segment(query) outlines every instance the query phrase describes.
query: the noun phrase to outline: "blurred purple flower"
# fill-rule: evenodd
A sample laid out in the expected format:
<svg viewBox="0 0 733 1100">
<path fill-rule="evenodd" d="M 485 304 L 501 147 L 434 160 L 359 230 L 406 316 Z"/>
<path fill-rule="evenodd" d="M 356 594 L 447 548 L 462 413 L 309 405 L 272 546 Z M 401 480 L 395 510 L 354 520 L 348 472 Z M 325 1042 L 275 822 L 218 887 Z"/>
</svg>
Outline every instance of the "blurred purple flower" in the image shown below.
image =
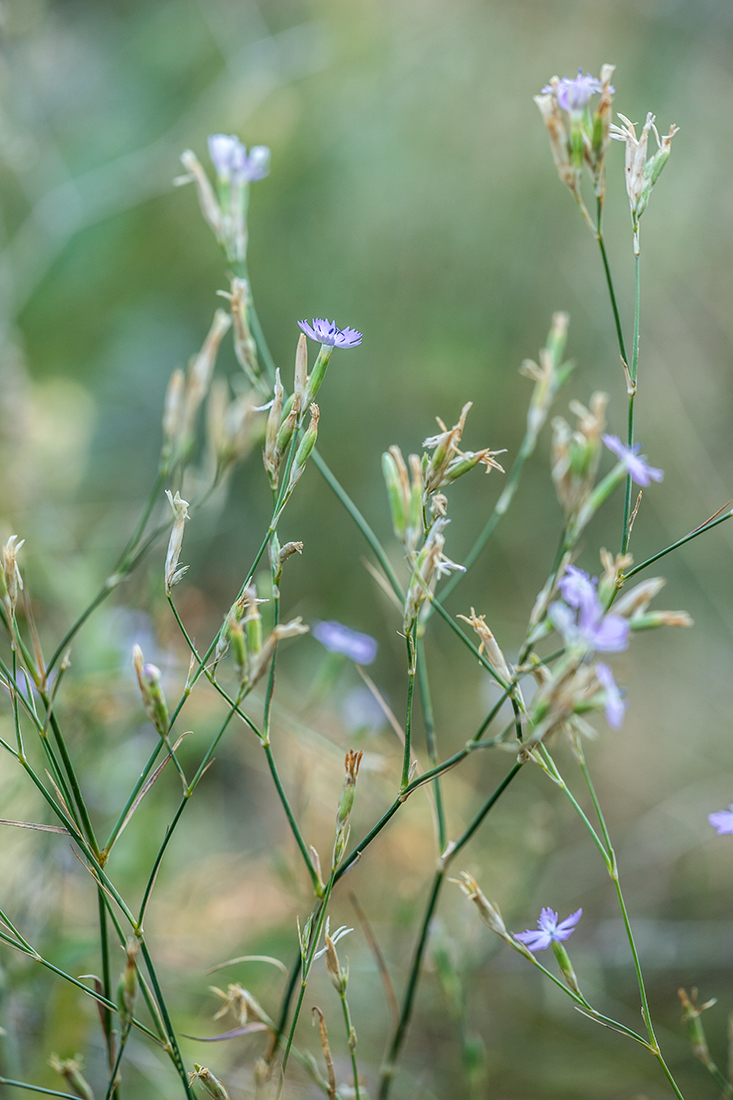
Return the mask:
<svg viewBox="0 0 733 1100">
<path fill-rule="evenodd" d="M 610 668 L 604 663 L 598 662 L 595 667 L 596 676 L 605 693 L 605 712 L 608 723 L 614 729 L 620 728 L 623 723 L 624 714 L 626 705 L 623 700 Z"/>
<path fill-rule="evenodd" d="M 711 826 L 715 828 L 718 835 L 733 834 L 733 802 L 729 810 L 714 812 L 708 815 L 708 820 Z"/>
<path fill-rule="evenodd" d="M 602 437 L 605 444 L 625 465 L 628 473 L 637 484 L 643 487 L 648 486 L 652 480 L 659 482 L 663 479 L 663 471 L 649 465 L 645 457 L 639 454 L 641 443 L 636 443 L 631 447 L 624 445 L 618 437 L 605 434 Z"/>
<path fill-rule="evenodd" d="M 312 634 L 327 650 L 345 655 L 358 664 L 364 665 L 372 663 L 376 657 L 378 645 L 375 639 L 368 635 L 354 631 L 336 621 L 322 621 L 315 624 L 312 628 Z"/>
<path fill-rule="evenodd" d="M 554 602 L 549 609 L 549 618 L 568 645 L 583 645 L 590 649 L 605 652 L 617 652 L 627 648 L 630 629 L 629 623 L 623 616 L 612 613 L 606 614 L 596 591 L 596 583 L 588 574 L 574 566 L 567 566 L 559 587 L 565 603 Z"/>
<path fill-rule="evenodd" d="M 263 178 L 269 173 L 270 149 L 264 146 L 252 146 L 248 155 L 246 148 L 235 135 L 215 134 L 208 137 L 209 154 L 219 180 L 224 183 L 233 180 L 238 183 L 252 182 Z"/>
<path fill-rule="evenodd" d="M 514 938 L 527 946 L 530 951 L 544 950 L 552 943 L 567 940 L 574 930 L 582 914 L 582 907 L 562 921 L 558 923 L 558 913 L 548 908 L 542 908 L 538 923 L 538 931 L 530 930 L 518 934 L 514 934 Z"/>
<path fill-rule="evenodd" d="M 298 322 L 300 329 L 313 340 L 326 345 L 350 349 L 361 344 L 362 334 L 356 330 L 349 327 L 340 330 L 333 322 L 318 318 L 313 320 L 311 325 L 304 320 Z"/>
<path fill-rule="evenodd" d="M 557 101 L 560 107 L 570 114 L 578 115 L 582 113 L 593 94 L 601 92 L 603 86 L 599 80 L 586 73 L 580 67 L 577 77 L 573 78 L 562 77 L 559 81 L 556 88 L 549 84 L 542 89 L 543 94 L 556 94 Z M 612 94 L 614 90 L 611 86 L 610 90 Z"/>
</svg>

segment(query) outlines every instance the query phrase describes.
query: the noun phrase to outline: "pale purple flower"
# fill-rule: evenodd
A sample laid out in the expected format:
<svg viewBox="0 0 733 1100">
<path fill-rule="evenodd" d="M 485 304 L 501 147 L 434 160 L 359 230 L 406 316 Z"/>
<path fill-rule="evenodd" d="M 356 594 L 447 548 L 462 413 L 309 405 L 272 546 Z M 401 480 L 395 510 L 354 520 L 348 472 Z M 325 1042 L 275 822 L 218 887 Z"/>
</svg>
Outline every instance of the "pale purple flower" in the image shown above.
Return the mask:
<svg viewBox="0 0 733 1100">
<path fill-rule="evenodd" d="M 591 579 L 588 573 L 569 563 L 558 585 L 562 598 L 570 607 L 579 608 L 590 606 L 594 607 L 598 601 L 596 590 L 596 581 Z"/>
<path fill-rule="evenodd" d="M 542 90 L 543 95 L 555 93 L 559 106 L 568 113 L 576 116 L 581 114 L 586 107 L 592 95 L 602 91 L 602 85 L 599 80 L 586 73 L 580 67 L 577 77 L 573 78 L 562 77 L 559 81 L 556 89 L 551 85 L 546 85 Z M 609 90 L 613 94 L 614 90 L 611 86 Z"/>
<path fill-rule="evenodd" d="M 598 662 L 595 667 L 596 676 L 605 693 L 605 712 L 608 723 L 613 729 L 619 729 L 623 723 L 625 709 L 626 705 L 623 700 L 610 668 L 604 663 Z"/>
<path fill-rule="evenodd" d="M 369 635 L 352 630 L 336 621 L 322 621 L 315 624 L 312 629 L 313 635 L 328 651 L 345 655 L 358 664 L 362 665 L 372 663 L 376 657 L 378 646 L 376 640 Z"/>
<path fill-rule="evenodd" d="M 310 326 L 305 320 L 298 322 L 300 329 L 313 340 L 325 345 L 349 349 L 358 346 L 362 340 L 362 334 L 356 330 L 349 327 L 340 330 L 333 322 L 323 319 L 315 318 Z"/>
<path fill-rule="evenodd" d="M 560 942 L 568 939 L 574 930 L 582 914 L 582 908 L 573 913 L 562 921 L 558 922 L 558 913 L 548 908 L 543 908 L 537 923 L 539 931 L 529 930 L 518 934 L 514 934 L 514 938 L 527 946 L 531 952 L 545 949 L 553 942 Z"/>
<path fill-rule="evenodd" d="M 718 835 L 733 834 L 733 802 L 728 810 L 715 812 L 708 815 L 708 820 L 711 826 L 715 828 Z"/>
<path fill-rule="evenodd" d="M 246 148 L 235 135 L 215 134 L 208 137 L 209 154 L 219 180 L 223 183 L 233 181 L 241 184 L 255 181 L 263 178 L 269 173 L 270 151 L 266 146 L 253 146 L 248 154 Z"/>
<path fill-rule="evenodd" d="M 551 621 L 568 645 L 582 645 L 589 649 L 604 652 L 616 652 L 627 649 L 630 627 L 626 617 L 613 613 L 606 614 L 596 591 L 597 581 L 575 566 L 567 566 L 559 587 L 565 603 L 556 602 L 551 605 L 548 612 Z"/>
<path fill-rule="evenodd" d="M 662 480 L 664 475 L 662 470 L 649 465 L 645 457 L 639 454 L 641 443 L 636 443 L 630 447 L 624 444 L 618 437 L 605 434 L 602 437 L 604 444 L 625 464 L 628 473 L 636 484 L 646 488 L 652 480 L 658 482 Z"/>
</svg>

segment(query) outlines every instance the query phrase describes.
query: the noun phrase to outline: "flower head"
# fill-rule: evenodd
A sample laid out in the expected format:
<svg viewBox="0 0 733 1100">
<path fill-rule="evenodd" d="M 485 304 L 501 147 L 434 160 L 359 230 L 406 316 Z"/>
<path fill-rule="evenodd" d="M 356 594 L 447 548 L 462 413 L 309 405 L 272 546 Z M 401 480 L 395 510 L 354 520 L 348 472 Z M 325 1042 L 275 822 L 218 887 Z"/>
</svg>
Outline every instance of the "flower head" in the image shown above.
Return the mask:
<svg viewBox="0 0 733 1100">
<path fill-rule="evenodd" d="M 623 723 L 624 714 L 626 705 L 623 700 L 610 668 L 604 662 L 598 662 L 595 667 L 596 678 L 605 692 L 605 712 L 608 723 L 614 729 L 620 728 Z"/>
<path fill-rule="evenodd" d="M 628 473 L 636 484 L 646 488 L 652 480 L 658 482 L 662 480 L 664 475 L 662 470 L 649 465 L 645 456 L 640 455 L 641 443 L 636 443 L 630 447 L 622 443 L 618 437 L 604 434 L 602 438 L 605 444 L 625 465 Z"/>
<path fill-rule="evenodd" d="M 541 90 L 543 94 L 555 94 L 559 106 L 569 114 L 580 115 L 586 107 L 592 95 L 602 91 L 602 83 L 588 73 L 584 74 L 582 68 L 579 68 L 577 77 L 556 79 Z"/>
<path fill-rule="evenodd" d="M 315 624 L 312 630 L 313 635 L 328 651 L 345 655 L 358 664 L 362 665 L 372 663 L 376 657 L 378 645 L 375 639 L 366 634 L 355 631 L 336 621 L 322 621 Z"/>
<path fill-rule="evenodd" d="M 246 148 L 235 135 L 215 134 L 208 137 L 209 154 L 218 178 L 221 183 L 235 182 L 240 184 L 252 182 L 263 178 L 269 173 L 270 149 L 264 146 L 252 146 L 248 155 Z"/>
<path fill-rule="evenodd" d="M 342 329 L 338 328 L 335 323 L 324 319 L 317 318 L 312 320 L 312 325 L 304 320 L 298 322 L 300 329 L 313 340 L 327 346 L 346 348 L 357 347 L 362 341 L 362 334 L 356 330 L 349 327 Z"/>
<path fill-rule="evenodd" d="M 544 950 L 552 943 L 567 940 L 574 930 L 582 914 L 582 908 L 573 913 L 562 921 L 558 922 L 558 913 L 548 908 L 543 908 L 537 923 L 539 931 L 529 930 L 518 934 L 514 934 L 514 938 L 528 947 L 530 951 Z"/>
<path fill-rule="evenodd" d="M 623 616 L 613 613 L 606 614 L 597 593 L 597 581 L 591 579 L 588 574 L 574 566 L 567 566 L 559 587 L 565 603 L 554 602 L 548 610 L 548 617 L 568 645 L 582 645 L 589 649 L 604 652 L 617 652 L 627 648 L 630 629 L 629 622 Z"/>
<path fill-rule="evenodd" d="M 711 826 L 716 829 L 718 835 L 733 834 L 733 802 L 728 810 L 715 812 L 708 815 L 708 820 Z"/>
</svg>

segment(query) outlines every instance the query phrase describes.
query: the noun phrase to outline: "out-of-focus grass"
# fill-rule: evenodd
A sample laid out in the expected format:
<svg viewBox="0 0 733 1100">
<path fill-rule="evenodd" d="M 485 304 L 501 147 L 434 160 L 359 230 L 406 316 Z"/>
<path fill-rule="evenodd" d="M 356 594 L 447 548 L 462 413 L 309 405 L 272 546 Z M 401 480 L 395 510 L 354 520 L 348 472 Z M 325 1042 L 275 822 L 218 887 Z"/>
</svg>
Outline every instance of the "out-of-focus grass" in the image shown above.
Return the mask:
<svg viewBox="0 0 733 1100">
<path fill-rule="evenodd" d="M 638 435 L 667 478 L 646 494 L 633 536 L 638 560 L 697 525 L 731 496 L 730 149 L 730 10 L 714 0 L 633 3 L 374 0 L 229 4 L 221 0 L 54 4 L 17 0 L 5 4 L 1 179 L 3 195 L 0 520 L 26 539 L 27 576 L 50 648 L 106 575 L 155 473 L 162 395 L 169 373 L 199 346 L 226 280 L 190 189 L 171 190 L 183 147 L 204 153 L 207 132 L 228 131 L 273 148 L 273 174 L 252 189 L 250 265 L 255 296 L 278 362 L 289 372 L 300 317 L 325 314 L 364 330 L 364 347 L 334 360 L 322 398 L 320 448 L 385 542 L 391 538 L 378 457 L 391 442 L 416 451 L 438 415 L 450 423 L 471 398 L 466 445 L 518 448 L 529 387 L 516 368 L 542 344 L 553 309 L 571 312 L 569 351 L 579 365 L 558 409 L 600 387 L 611 393 L 611 429 L 623 434 L 625 397 L 599 259 L 567 193 L 557 181 L 532 96 L 551 75 L 616 62 L 617 108 L 637 121 L 649 110 L 682 129 L 642 224 L 643 302 Z M 664 562 L 666 604 L 693 612 L 695 631 L 639 638 L 617 667 L 631 703 L 623 732 L 602 734 L 590 754 L 617 843 L 632 913 L 649 923 L 650 989 L 666 1047 L 693 1095 L 702 1086 L 679 1025 L 675 989 L 683 981 L 722 999 L 709 1024 L 719 1060 L 733 990 L 727 922 L 732 897 L 729 846 L 711 836 L 705 814 L 730 802 L 733 777 L 729 730 L 731 649 L 730 532 L 726 526 Z M 241 727 L 223 744 L 166 857 L 148 922 L 182 1032 L 211 1035 L 208 966 L 240 953 L 293 955 L 295 914 L 309 909 L 305 883 L 256 745 Z M 472 1027 L 487 1044 L 487 1094 L 515 1098 L 665 1095 L 652 1062 L 567 1009 L 507 957 L 456 896 L 446 891 L 440 916 L 466 981 Z M 465 858 L 515 929 L 531 924 L 540 904 L 586 910 L 573 944 L 587 979 L 633 1027 L 636 1005 L 632 970 L 617 959 L 612 891 L 575 821 L 539 777 L 527 774 L 506 797 Z M 64 714 L 99 821 L 112 820 L 152 744 L 128 671 L 130 644 L 144 634 L 174 696 L 188 664 L 161 599 L 161 555 L 157 552 L 77 640 Z M 320 701 L 306 698 L 324 654 L 306 638 L 284 652 L 274 748 L 311 840 L 327 859 L 344 747 L 354 744 L 368 752 L 355 809 L 355 837 L 390 803 L 398 769 L 398 744 L 389 730 L 355 734 L 344 722 L 345 699 L 360 683 L 349 667 Z M 283 597 L 294 615 L 340 619 L 381 641 L 374 676 L 401 717 L 404 704 L 403 648 L 396 618 L 361 565 L 361 537 L 312 469 L 288 509 L 285 535 L 305 540 L 304 559 L 289 563 Z M 0 881 L 28 938 L 76 974 L 96 970 L 93 887 L 60 837 L 3 833 Z M 553 555 L 559 516 L 547 474 L 545 434 L 510 516 L 450 607 L 484 612 L 510 656 Z M 231 600 L 268 520 L 266 482 L 255 453 L 207 518 L 188 528 L 181 608 L 198 639 L 210 636 Z M 373 921 L 400 993 L 434 856 L 429 805 L 416 795 L 347 880 Z M 3 949 L 3 1071 L 53 1085 L 47 1055 L 89 1047 L 90 1077 L 100 1078 L 102 1058 L 94 1009 Z M 396 1096 L 458 1094 L 458 1048 L 434 972 L 424 979 Z M 441 750 L 447 755 L 474 731 L 487 696 L 485 678 L 438 620 L 428 641 Z M 179 797 L 176 777 L 166 773 L 117 848 L 111 868 L 125 890 L 138 891 Z M 364 937 L 346 940 L 360 1056 L 373 1082 L 387 1028 L 382 992 Z M 610 149 L 607 236 L 627 325 L 630 321 L 632 262 L 620 147 Z M 497 473 L 475 476 L 453 492 L 447 552 L 460 559 L 501 488 Z M 471 762 L 445 780 L 451 836 L 510 763 L 503 755 Z M 185 1055 L 220 1066 L 234 1096 L 248 1094 L 257 1038 L 209 1049 L 189 1044 Z M 214 695 L 203 690 L 186 717 L 191 761 L 222 713 Z M 43 813 L 13 770 L 2 769 L 2 817 L 34 819 Z M 147 1048 L 135 1042 L 133 1096 L 174 1095 Z M 254 963 L 217 976 L 241 979 L 275 1013 L 281 978 Z M 312 999 L 331 1011 L 340 1080 L 348 1074 L 332 990 L 317 972 Z M 617 545 L 620 507 L 597 519 L 585 545 Z M 355 922 L 345 894 L 335 898 L 335 921 Z M 704 940 L 714 934 L 726 946 L 712 956 Z M 656 957 L 651 945 L 666 938 L 671 950 Z M 229 351 L 218 369 L 237 371 Z M 580 564 L 598 569 L 589 548 Z"/>
</svg>

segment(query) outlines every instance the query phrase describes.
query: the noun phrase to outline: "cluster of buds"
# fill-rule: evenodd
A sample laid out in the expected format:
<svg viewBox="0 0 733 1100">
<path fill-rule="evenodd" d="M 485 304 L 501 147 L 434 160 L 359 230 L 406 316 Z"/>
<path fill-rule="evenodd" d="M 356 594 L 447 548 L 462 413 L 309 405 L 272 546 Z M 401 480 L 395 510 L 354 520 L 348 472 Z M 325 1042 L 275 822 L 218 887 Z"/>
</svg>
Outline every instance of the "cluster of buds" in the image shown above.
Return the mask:
<svg viewBox="0 0 733 1100">
<path fill-rule="evenodd" d="M 140 646 L 136 644 L 133 649 L 133 666 L 136 673 L 144 707 L 160 736 L 165 740 L 168 735 L 170 723 L 168 707 L 161 684 L 161 670 L 152 663 L 144 663 L 144 658 Z"/>
<path fill-rule="evenodd" d="M 216 134 L 209 137 L 208 142 L 210 157 L 216 173 L 216 191 L 194 152 L 186 149 L 180 159 L 188 173 L 173 182 L 178 186 L 191 182 L 195 184 L 202 214 L 231 262 L 243 263 L 246 257 L 248 237 L 247 224 L 247 213 L 250 183 L 264 178 L 269 172 L 270 150 L 263 146 L 253 146 L 248 153 L 245 146 L 233 135 Z"/>
<path fill-rule="evenodd" d="M 164 405 L 163 426 L 163 446 L 161 456 L 161 469 L 167 473 L 177 461 L 185 461 L 189 458 L 195 441 L 196 422 L 200 407 L 208 393 L 221 340 L 231 325 L 231 319 L 224 310 L 217 309 L 210 330 L 199 353 L 192 358 L 185 373 L 179 368 L 174 371 L 169 382 Z"/>
<path fill-rule="evenodd" d="M 208 1094 L 215 1100 L 229 1100 L 229 1095 L 223 1083 L 206 1067 L 194 1062 L 194 1070 L 189 1072 L 188 1077 L 191 1084 L 198 1080 L 203 1086 Z"/>
<path fill-rule="evenodd" d="M 605 192 L 605 157 L 611 138 L 612 102 L 614 91 L 611 81 L 615 66 L 603 64 L 599 80 L 580 70 L 576 78 L 553 78 L 534 99 L 539 109 L 548 132 L 554 162 L 560 179 L 569 189 L 578 203 L 587 222 L 594 233 L 595 228 L 582 199 L 580 188 L 583 165 L 587 166 L 590 173 L 596 198 L 602 205 Z M 601 96 L 593 113 L 589 107 L 591 97 L 596 94 Z"/>
<path fill-rule="evenodd" d="M 278 486 L 280 465 L 295 432 L 301 424 L 312 389 L 307 367 L 307 343 L 305 335 L 301 333 L 296 349 L 293 394 L 284 402 L 284 391 L 278 369 L 276 373 L 273 398 L 268 416 L 263 461 L 270 480 L 271 486 L 274 492 Z M 316 411 L 315 418 L 315 427 L 317 428 L 318 416 Z M 313 409 L 311 409 L 311 426 L 313 426 Z M 308 453 L 315 442 L 315 435 Z"/>
<path fill-rule="evenodd" d="M 618 114 L 625 126 L 611 125 L 610 136 L 617 140 L 625 142 L 625 176 L 634 232 L 634 253 L 639 254 L 639 231 L 638 222 L 647 205 L 653 187 L 657 181 L 670 155 L 672 138 L 678 131 L 678 127 L 672 124 L 668 134 L 661 138 L 654 124 L 655 116 L 649 112 L 640 134 L 637 140 L 633 123 L 623 115 Z M 647 147 L 650 130 L 654 133 L 657 144 L 657 152 L 647 159 Z"/>
<path fill-rule="evenodd" d="M 567 519 L 576 516 L 588 499 L 594 487 L 602 450 L 602 436 L 605 426 L 605 413 L 608 397 L 605 393 L 597 392 L 591 396 L 588 409 L 577 401 L 570 402 L 570 409 L 577 418 L 577 426 L 574 431 L 563 417 L 553 418 L 552 463 L 552 476 L 559 502 Z"/>
<path fill-rule="evenodd" d="M 546 419 L 557 392 L 567 379 L 573 368 L 572 363 L 562 361 L 567 337 L 569 314 L 558 312 L 553 315 L 551 327 L 545 347 L 539 351 L 539 365 L 530 359 L 524 360 L 519 372 L 536 383 L 529 405 L 527 416 L 527 432 L 532 441 L 528 446 L 533 446 L 537 436 Z"/>
<path fill-rule="evenodd" d="M 357 779 L 361 760 L 363 755 L 362 751 L 348 750 L 345 759 L 345 775 L 338 804 L 336 818 L 336 833 L 332 861 L 332 866 L 335 870 L 340 864 L 346 849 L 350 832 L 349 818 L 353 807 Z"/>
<path fill-rule="evenodd" d="M 251 308 L 251 297 L 248 280 L 232 276 L 230 282 L 230 291 L 218 291 L 219 295 L 230 302 L 230 310 L 233 326 L 233 341 L 236 358 L 253 386 L 260 388 L 262 383 L 256 344 L 251 332 L 249 320 L 249 312 Z"/>
<path fill-rule="evenodd" d="M 17 554 L 23 545 L 25 540 L 17 541 L 17 536 L 12 535 L 2 549 L 2 557 L 0 561 L 0 600 L 6 613 L 9 625 L 11 629 L 20 592 L 23 590 L 23 580 L 17 562 Z"/>
<path fill-rule="evenodd" d="M 541 758 L 533 754 L 536 747 L 552 733 L 559 732 L 565 736 L 576 759 L 583 761 L 581 735 L 595 738 L 595 730 L 582 718 L 583 714 L 609 707 L 605 688 L 599 676 L 608 667 L 599 662 L 595 667 L 585 663 L 577 653 L 558 663 L 552 672 L 540 664 L 532 671 L 539 686 L 532 702 L 528 718 L 529 731 L 526 740 L 522 743 L 520 759 L 526 760 L 531 757 L 542 766 Z M 624 705 L 616 687 L 614 699 L 620 707 L 620 717 L 623 718 Z"/>
<path fill-rule="evenodd" d="M 399 446 L 393 445 L 382 455 L 382 467 L 388 493 L 394 533 L 409 555 L 414 552 L 423 533 L 423 502 L 424 486 L 422 472 L 423 463 L 419 456 L 411 453 L 408 458 L 410 475 Z"/>
<path fill-rule="evenodd" d="M 263 411 L 251 394 L 242 394 L 229 401 L 229 384 L 222 379 L 214 382 L 211 388 L 207 409 L 207 435 L 216 476 L 219 477 L 245 458 L 251 450 L 257 438 L 261 436 L 261 418 L 257 415 Z"/>
<path fill-rule="evenodd" d="M 56 1054 L 52 1054 L 49 1060 L 49 1064 L 53 1070 L 61 1075 L 75 1095 L 83 1100 L 95 1100 L 93 1090 L 81 1072 L 83 1060 L 81 1055 L 77 1054 L 74 1058 L 62 1059 Z"/>
<path fill-rule="evenodd" d="M 258 598 L 255 584 L 251 582 L 234 604 L 227 615 L 216 650 L 215 661 L 219 661 L 230 647 L 239 678 L 242 692 L 252 690 L 266 670 L 279 642 L 285 639 L 307 633 L 309 629 L 299 617 L 285 624 L 277 624 L 263 641 L 262 621 L 258 606 L 267 600 Z"/>
<path fill-rule="evenodd" d="M 140 943 L 135 937 L 128 938 L 126 949 L 126 964 L 119 980 L 117 992 L 117 1002 L 120 1019 L 123 1028 L 129 1028 L 132 1022 L 134 1005 L 137 989 L 137 958 L 140 948 Z"/>
<path fill-rule="evenodd" d="M 423 546 L 415 558 L 412 576 L 406 598 L 404 616 L 404 633 L 409 634 L 416 622 L 426 598 L 432 596 L 438 578 L 454 570 L 465 571 L 464 567 L 452 561 L 444 555 L 443 550 L 445 543 L 444 529 L 449 521 L 443 518 L 437 518 L 433 524 Z"/>
<path fill-rule="evenodd" d="M 441 488 L 450 484 L 479 464 L 484 464 L 488 473 L 494 468 L 504 473 L 503 467 L 495 461 L 495 456 L 504 452 L 504 450 L 492 451 L 487 448 L 477 452 L 463 452 L 459 448 L 467 414 L 472 406 L 472 402 L 467 402 L 462 409 L 458 423 L 449 430 L 440 418 L 435 417 L 441 430 L 438 434 L 424 440 L 423 446 L 433 451 L 432 457 L 424 460 L 424 502 L 426 506 L 430 496 Z"/>
</svg>

